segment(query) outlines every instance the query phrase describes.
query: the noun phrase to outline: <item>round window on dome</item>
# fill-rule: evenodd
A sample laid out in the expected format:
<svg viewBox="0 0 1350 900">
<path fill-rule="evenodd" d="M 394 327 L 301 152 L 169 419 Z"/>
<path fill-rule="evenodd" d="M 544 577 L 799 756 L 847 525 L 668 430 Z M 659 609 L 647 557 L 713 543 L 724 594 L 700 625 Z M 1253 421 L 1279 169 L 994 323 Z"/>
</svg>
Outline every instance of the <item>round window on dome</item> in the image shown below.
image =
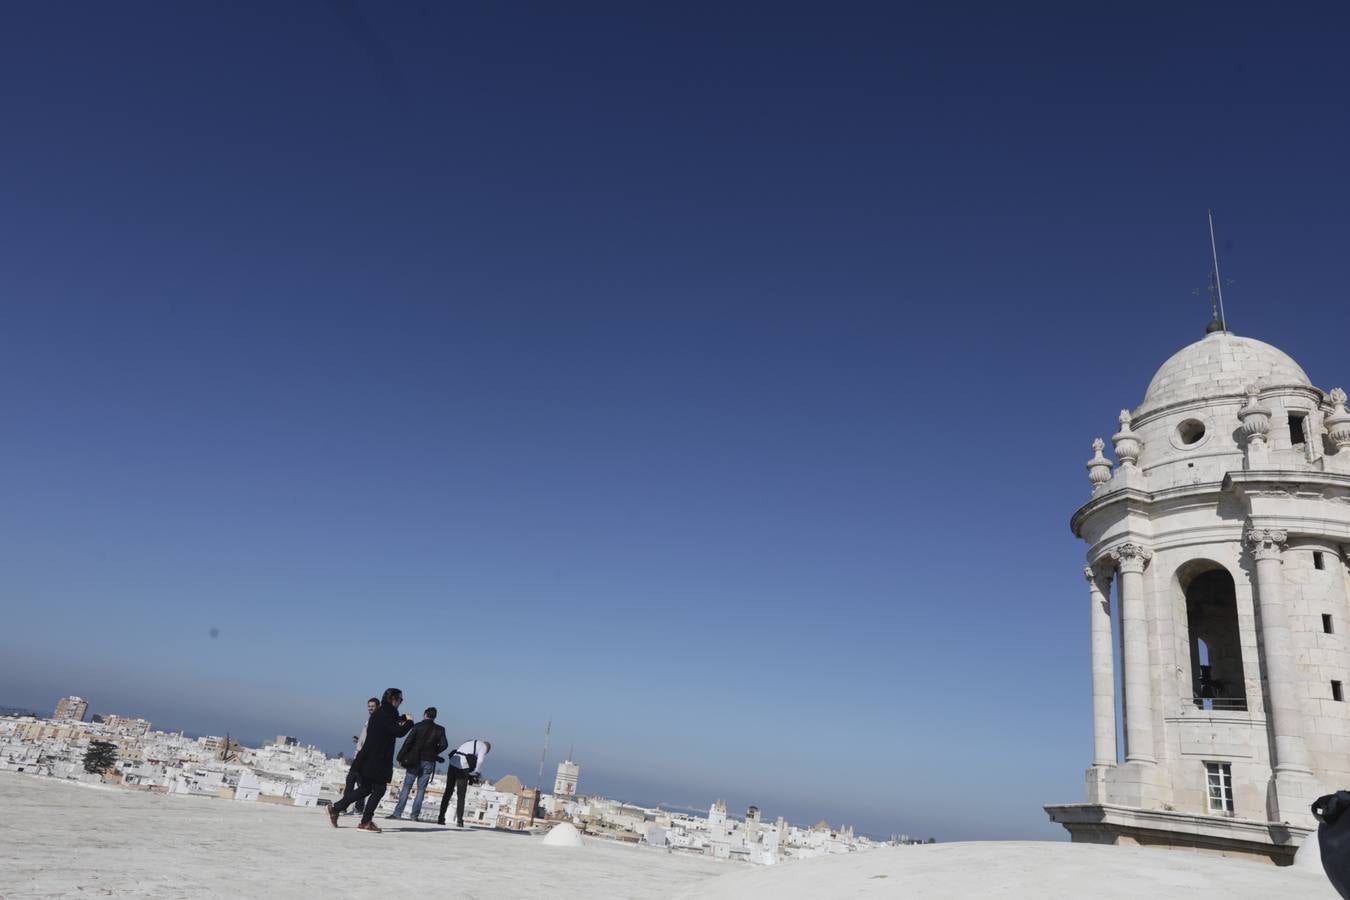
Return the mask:
<svg viewBox="0 0 1350 900">
<path fill-rule="evenodd" d="M 1206 425 L 1198 419 L 1188 419 L 1179 424 L 1177 428 L 1177 437 L 1181 445 L 1185 447 L 1194 446 L 1204 439 L 1206 432 Z"/>
</svg>

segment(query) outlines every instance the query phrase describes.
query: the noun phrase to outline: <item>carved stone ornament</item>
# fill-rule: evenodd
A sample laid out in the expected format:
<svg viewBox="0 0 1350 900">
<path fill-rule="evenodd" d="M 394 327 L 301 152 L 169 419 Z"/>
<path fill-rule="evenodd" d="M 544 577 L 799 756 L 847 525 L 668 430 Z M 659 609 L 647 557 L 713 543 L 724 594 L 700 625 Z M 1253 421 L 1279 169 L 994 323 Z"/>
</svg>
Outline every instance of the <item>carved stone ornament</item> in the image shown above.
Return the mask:
<svg viewBox="0 0 1350 900">
<path fill-rule="evenodd" d="M 1350 414 L 1347 410 L 1347 392 L 1341 388 L 1335 388 L 1330 392 L 1329 399 L 1332 406 L 1331 412 L 1325 418 L 1323 423 L 1329 437 L 1339 453 L 1350 446 Z"/>
<path fill-rule="evenodd" d="M 1112 577 L 1112 573 L 1100 571 L 1092 565 L 1086 565 L 1083 570 L 1085 578 L 1094 594 L 1103 594 L 1109 592 Z"/>
<path fill-rule="evenodd" d="M 1128 410 L 1121 410 L 1119 417 L 1120 429 L 1112 438 L 1114 451 L 1122 466 L 1131 467 L 1135 466 L 1143 448 L 1143 443 L 1131 429 L 1131 416 Z"/>
<path fill-rule="evenodd" d="M 1280 558 L 1284 545 L 1287 541 L 1288 537 L 1287 531 L 1280 529 L 1250 528 L 1246 533 L 1245 537 L 1250 547 L 1253 557 L 1258 560 L 1274 558 Z"/>
<path fill-rule="evenodd" d="M 1131 542 L 1127 542 L 1110 549 L 1109 554 L 1116 563 L 1122 573 L 1129 572 L 1141 573 L 1153 555 L 1152 551 L 1142 545 Z"/>
<path fill-rule="evenodd" d="M 1242 424 L 1242 429 L 1247 438 L 1249 445 L 1265 445 L 1270 428 L 1271 409 L 1261 405 L 1259 398 L 1261 389 L 1259 384 L 1253 384 L 1246 387 L 1247 403 L 1238 411 L 1237 415 Z"/>
<path fill-rule="evenodd" d="M 1093 458 L 1087 462 L 1088 476 L 1093 486 L 1093 493 L 1095 494 L 1101 491 L 1112 476 L 1112 462 L 1104 457 L 1103 452 L 1106 443 L 1100 438 L 1096 438 L 1092 444 L 1094 454 Z"/>
</svg>

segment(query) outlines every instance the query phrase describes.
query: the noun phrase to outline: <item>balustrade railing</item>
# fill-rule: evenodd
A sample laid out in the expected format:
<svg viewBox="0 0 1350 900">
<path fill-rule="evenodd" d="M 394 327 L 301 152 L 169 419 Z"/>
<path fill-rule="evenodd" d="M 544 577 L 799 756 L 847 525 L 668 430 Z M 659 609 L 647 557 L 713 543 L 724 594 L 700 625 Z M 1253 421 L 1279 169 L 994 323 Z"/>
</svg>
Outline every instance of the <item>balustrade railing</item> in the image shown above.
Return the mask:
<svg viewBox="0 0 1350 900">
<path fill-rule="evenodd" d="M 1196 696 L 1192 701 L 1195 707 L 1202 710 L 1219 712 L 1236 711 L 1247 711 L 1247 703 L 1245 697 L 1204 697 Z"/>
</svg>

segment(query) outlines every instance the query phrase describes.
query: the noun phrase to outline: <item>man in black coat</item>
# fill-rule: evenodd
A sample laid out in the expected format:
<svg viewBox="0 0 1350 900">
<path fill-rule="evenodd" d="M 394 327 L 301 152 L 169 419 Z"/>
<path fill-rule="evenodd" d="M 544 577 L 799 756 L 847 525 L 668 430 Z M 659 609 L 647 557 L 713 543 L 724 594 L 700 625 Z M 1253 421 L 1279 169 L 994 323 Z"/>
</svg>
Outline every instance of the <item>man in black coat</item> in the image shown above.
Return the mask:
<svg viewBox="0 0 1350 900">
<path fill-rule="evenodd" d="M 344 789 L 344 794 L 351 792 L 359 782 L 359 773 L 354 763 L 349 770 Z M 354 736 L 353 740 L 355 748 L 353 759 L 355 759 L 355 754 L 359 752 L 364 742 L 367 725 L 363 725 L 359 736 Z M 368 719 L 379 707 L 381 701 L 377 698 L 369 698 L 367 706 Z M 357 800 L 348 812 L 353 811 L 358 814 L 364 814 L 364 804 L 362 800 Z"/>
<path fill-rule="evenodd" d="M 343 798 L 327 807 L 332 827 L 338 827 L 338 815 L 359 799 L 365 799 L 365 808 L 358 829 L 367 831 L 380 832 L 371 819 L 392 778 L 395 740 L 407 734 L 414 724 L 407 715 L 400 716 L 397 710 L 403 699 L 401 691 L 395 687 L 384 691 L 379 708 L 371 715 L 366 728 L 365 740 L 353 763 L 353 767 L 358 773 L 360 783 L 344 794 Z"/>
<path fill-rule="evenodd" d="M 417 792 L 411 811 L 411 819 L 418 820 L 428 784 L 435 772 L 437 763 L 443 761 L 439 755 L 449 747 L 445 729 L 436 723 L 437 709 L 429 706 L 424 712 L 424 719 L 412 728 L 405 739 L 398 755 L 398 762 L 406 771 L 397 804 L 388 819 L 401 819 L 412 784 L 417 783 Z"/>
</svg>

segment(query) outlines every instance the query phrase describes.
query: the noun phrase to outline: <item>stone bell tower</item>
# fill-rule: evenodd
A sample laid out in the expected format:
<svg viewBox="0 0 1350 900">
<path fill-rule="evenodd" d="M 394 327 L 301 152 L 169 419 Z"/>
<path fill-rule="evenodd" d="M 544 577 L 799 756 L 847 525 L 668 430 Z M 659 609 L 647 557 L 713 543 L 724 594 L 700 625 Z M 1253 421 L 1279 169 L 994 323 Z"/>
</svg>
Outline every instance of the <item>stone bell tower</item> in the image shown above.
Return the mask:
<svg viewBox="0 0 1350 900">
<path fill-rule="evenodd" d="M 1086 581 L 1091 639 L 1094 753 L 1086 781 L 1087 802 L 1046 807 L 1051 819 L 1067 827 L 1074 841 L 1163 845 L 1290 862 L 1301 839 L 1316 826 L 1308 807 L 1319 794 L 1350 785 L 1350 614 L 1346 549 L 1350 548 L 1350 415 L 1344 390 L 1319 391 L 1293 359 L 1271 345 L 1234 335 L 1215 320 L 1204 338 L 1175 353 L 1156 373 L 1137 409 L 1122 411 L 1112 445 L 1119 465 L 1106 458 L 1101 438 L 1087 467 L 1093 495 L 1071 518 L 1072 532 L 1087 543 Z M 1124 759 L 1117 753 L 1117 718 L 1123 733 Z"/>
</svg>

